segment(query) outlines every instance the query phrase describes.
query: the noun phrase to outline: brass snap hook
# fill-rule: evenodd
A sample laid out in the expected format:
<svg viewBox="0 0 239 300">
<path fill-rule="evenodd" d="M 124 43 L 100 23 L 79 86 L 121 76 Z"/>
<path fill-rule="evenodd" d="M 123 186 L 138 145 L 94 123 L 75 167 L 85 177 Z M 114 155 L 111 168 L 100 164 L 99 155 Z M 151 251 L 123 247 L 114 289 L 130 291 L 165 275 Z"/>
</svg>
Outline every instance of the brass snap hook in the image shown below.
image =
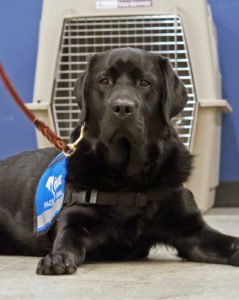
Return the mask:
<svg viewBox="0 0 239 300">
<path fill-rule="evenodd" d="M 84 137 L 85 122 L 81 127 L 80 135 L 79 137 L 75 142 L 67 144 L 67 145 L 70 149 L 70 151 L 65 152 L 64 150 L 63 152 L 64 156 L 66 157 L 70 157 L 74 154 L 76 150 L 78 145 L 80 142 Z"/>
</svg>

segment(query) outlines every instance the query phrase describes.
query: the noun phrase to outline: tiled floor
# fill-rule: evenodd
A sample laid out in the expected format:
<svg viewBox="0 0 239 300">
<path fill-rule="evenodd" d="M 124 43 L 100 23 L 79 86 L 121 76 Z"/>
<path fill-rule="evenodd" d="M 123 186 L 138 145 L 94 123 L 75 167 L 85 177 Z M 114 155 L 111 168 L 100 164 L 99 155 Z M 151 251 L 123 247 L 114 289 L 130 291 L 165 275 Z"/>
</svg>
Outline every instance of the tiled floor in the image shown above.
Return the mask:
<svg viewBox="0 0 239 300">
<path fill-rule="evenodd" d="M 78 269 L 76 275 L 54 277 L 48 276 L 39 276 L 35 274 L 35 270 L 38 259 L 29 257 L 0 257 L 0 299 L 46 299 L 58 300 L 62 299 L 66 300 L 71 299 L 123 299 L 183 299 L 211 299 L 215 300 L 220 299 L 226 300 L 233 299 L 239 299 L 239 268 L 228 266 L 183 262 L 174 256 L 174 252 L 164 249 L 157 248 L 153 250 L 148 260 L 144 261 L 128 263 L 111 263 L 87 264 Z M 208 213 L 205 217 L 209 224 L 222 231 L 231 234 L 239 236 L 239 209 L 215 209 Z"/>
</svg>

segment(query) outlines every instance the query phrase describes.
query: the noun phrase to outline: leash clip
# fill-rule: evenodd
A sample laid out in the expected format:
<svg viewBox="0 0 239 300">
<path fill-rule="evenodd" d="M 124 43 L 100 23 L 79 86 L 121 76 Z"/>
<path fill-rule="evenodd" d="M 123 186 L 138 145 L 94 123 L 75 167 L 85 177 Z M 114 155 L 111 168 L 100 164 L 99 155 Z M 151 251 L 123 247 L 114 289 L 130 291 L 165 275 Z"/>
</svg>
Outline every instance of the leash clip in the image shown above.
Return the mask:
<svg viewBox="0 0 239 300">
<path fill-rule="evenodd" d="M 67 144 L 67 145 L 70 149 L 70 151 L 67 151 L 67 152 L 63 150 L 63 153 L 65 157 L 70 157 L 74 154 L 76 150 L 78 145 L 83 138 L 84 136 L 85 123 L 83 123 L 82 127 L 81 125 L 80 135 L 79 137 L 75 142 Z"/>
</svg>

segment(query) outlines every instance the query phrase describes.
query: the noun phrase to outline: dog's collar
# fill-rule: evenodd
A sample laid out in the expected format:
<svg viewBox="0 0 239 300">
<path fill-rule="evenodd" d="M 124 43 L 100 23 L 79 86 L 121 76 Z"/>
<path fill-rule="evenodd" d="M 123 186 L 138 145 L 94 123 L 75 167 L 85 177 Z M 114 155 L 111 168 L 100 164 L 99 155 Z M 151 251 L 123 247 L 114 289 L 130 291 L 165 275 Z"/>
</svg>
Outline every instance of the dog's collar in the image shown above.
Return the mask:
<svg viewBox="0 0 239 300">
<path fill-rule="evenodd" d="M 73 205 L 101 205 L 108 206 L 131 207 L 136 207 L 141 208 L 146 206 L 149 202 L 153 201 L 159 192 L 156 190 L 148 191 L 144 193 L 116 193 L 99 191 L 95 190 L 81 191 L 75 192 L 77 191 L 73 191 L 67 186 L 64 198 L 64 205 L 70 206 Z"/>
</svg>

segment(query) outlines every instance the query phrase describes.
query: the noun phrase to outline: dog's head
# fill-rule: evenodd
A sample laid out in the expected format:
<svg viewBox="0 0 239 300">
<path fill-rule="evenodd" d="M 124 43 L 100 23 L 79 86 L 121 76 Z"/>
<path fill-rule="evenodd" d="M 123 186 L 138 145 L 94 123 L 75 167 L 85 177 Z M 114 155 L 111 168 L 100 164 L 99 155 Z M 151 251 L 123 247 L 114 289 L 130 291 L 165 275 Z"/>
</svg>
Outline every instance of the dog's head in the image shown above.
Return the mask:
<svg viewBox="0 0 239 300">
<path fill-rule="evenodd" d="M 168 60 L 157 55 L 133 48 L 122 48 L 109 51 L 94 55 L 90 60 L 86 70 L 76 82 L 75 91 L 77 101 L 81 110 L 81 123 L 86 122 L 88 134 L 99 139 L 107 145 L 118 143 L 120 140 L 124 139 L 133 144 L 142 145 L 149 140 L 159 135 L 161 129 L 169 123 L 171 118 L 178 114 L 186 104 L 187 98 L 185 87 L 174 72 Z"/>
</svg>

